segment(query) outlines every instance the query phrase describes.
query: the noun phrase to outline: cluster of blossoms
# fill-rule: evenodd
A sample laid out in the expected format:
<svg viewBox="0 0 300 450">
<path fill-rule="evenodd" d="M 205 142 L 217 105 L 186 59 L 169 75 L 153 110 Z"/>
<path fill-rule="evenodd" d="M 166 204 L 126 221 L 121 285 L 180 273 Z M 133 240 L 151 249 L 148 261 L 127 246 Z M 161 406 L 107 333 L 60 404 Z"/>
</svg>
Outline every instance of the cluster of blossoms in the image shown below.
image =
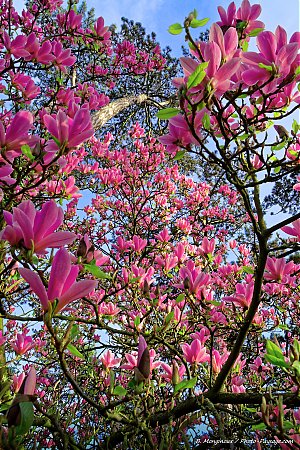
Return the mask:
<svg viewBox="0 0 300 450">
<path fill-rule="evenodd" d="M 244 0 L 239 8 L 232 2 L 226 10 L 219 6 L 220 20 L 210 27 L 208 42 L 193 40 L 191 30 L 200 24 L 193 11 L 182 26 L 190 43 L 191 56 L 180 58 L 184 76 L 172 82 L 178 90 L 179 106 L 158 113 L 158 118 L 169 117 L 168 134 L 157 139 L 136 122 L 118 146 L 114 145 L 115 136 L 108 132 L 100 141 L 93 127 L 93 114 L 109 105 L 109 92 L 121 76 L 140 76 L 161 70 L 166 61 L 156 45 L 148 54 L 126 39 L 113 47 L 111 33 L 102 18 L 86 21 L 80 11 L 59 9 L 61 1 L 44 0 L 18 14 L 11 5 L 0 12 L 0 83 L 1 97 L 0 128 L 0 186 L 2 214 L 0 221 L 0 281 L 1 287 L 0 320 L 0 384 L 1 416 L 0 445 L 38 445 L 42 448 L 84 448 L 104 442 L 107 448 L 122 443 L 128 434 L 133 440 L 132 448 L 145 439 L 145 448 L 175 448 L 192 429 L 200 442 L 211 436 L 238 437 L 245 433 L 258 442 L 273 435 L 284 450 L 283 437 L 299 444 L 300 416 L 297 409 L 300 384 L 299 303 L 300 264 L 294 254 L 299 250 L 300 230 L 299 214 L 267 227 L 258 187 L 297 173 L 299 166 L 299 125 L 294 122 L 290 133 L 278 123 L 299 105 L 299 31 L 289 39 L 280 25 L 273 34 L 258 19 L 262 9 Z M 188 176 L 183 152 L 194 153 L 207 166 L 196 175 Z M 257 52 L 248 50 L 249 39 L 256 38 Z M 181 412 L 191 414 L 191 429 Z M 275 121 L 276 138 L 269 130 Z M 88 204 L 81 198 L 88 189 Z M 9 368 L 15 377 L 8 384 Z M 218 407 L 223 403 L 232 403 L 230 408 Z M 297 195 L 299 182 L 291 190 Z"/>
</svg>

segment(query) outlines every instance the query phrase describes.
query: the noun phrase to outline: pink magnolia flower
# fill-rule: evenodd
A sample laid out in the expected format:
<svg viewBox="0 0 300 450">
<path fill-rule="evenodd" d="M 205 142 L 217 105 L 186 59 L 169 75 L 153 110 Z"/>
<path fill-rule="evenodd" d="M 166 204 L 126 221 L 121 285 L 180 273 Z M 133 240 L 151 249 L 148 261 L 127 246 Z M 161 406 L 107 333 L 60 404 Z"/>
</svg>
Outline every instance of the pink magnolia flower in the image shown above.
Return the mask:
<svg viewBox="0 0 300 450">
<path fill-rule="evenodd" d="M 214 238 L 210 240 L 205 236 L 203 239 L 200 249 L 201 249 L 201 253 L 202 253 L 205 255 L 209 254 L 213 254 L 214 253 L 215 245 L 215 240 Z"/>
<path fill-rule="evenodd" d="M 72 66 L 76 61 L 76 57 L 71 55 L 71 49 L 63 49 L 61 42 L 55 41 L 53 42 L 52 43 L 52 52 L 55 58 L 53 63 L 56 66 L 63 72 L 66 73 L 66 67 L 64 66 Z"/>
<path fill-rule="evenodd" d="M 28 135 L 29 130 L 32 128 L 33 122 L 33 118 L 32 114 L 28 111 L 18 111 L 7 128 L 6 132 L 2 121 L 0 121 L 0 146 L 7 151 L 14 151 L 12 157 L 18 156 L 21 152 L 20 151 L 21 146 L 26 144 L 30 144 L 33 140 L 32 136 Z M 10 157 L 11 155 L 7 155 Z"/>
<path fill-rule="evenodd" d="M 273 258 L 268 257 L 267 260 L 266 265 L 266 269 L 264 274 L 264 278 L 268 280 L 272 280 L 282 282 L 286 282 L 288 278 L 286 276 L 291 274 L 293 271 L 295 266 L 293 261 L 291 261 L 287 263 L 284 258 L 279 258 L 271 257 Z"/>
<path fill-rule="evenodd" d="M 113 316 L 117 315 L 120 311 L 120 308 L 116 307 L 116 306 L 114 303 L 110 302 L 108 303 L 101 303 L 101 304 L 98 309 L 99 314 Z"/>
<path fill-rule="evenodd" d="M 33 395 L 35 390 L 36 382 L 36 371 L 34 366 L 31 366 L 31 367 L 27 375 L 23 371 L 19 376 L 15 375 L 13 377 L 13 385 L 15 393 L 19 393 L 27 395 Z"/>
<path fill-rule="evenodd" d="M 80 268 L 76 265 L 71 265 L 71 256 L 66 249 L 62 248 L 55 254 L 52 265 L 47 292 L 38 274 L 29 269 L 24 268 L 20 268 L 19 271 L 21 275 L 29 284 L 32 290 L 40 299 L 43 310 L 47 311 L 49 307 L 48 302 L 53 303 L 56 298 L 58 302 L 55 308 L 56 313 L 60 311 L 70 303 L 87 295 L 96 287 L 98 281 L 92 280 L 82 280 L 76 283 L 76 279 Z"/>
<path fill-rule="evenodd" d="M 159 138 L 159 141 L 166 146 L 167 152 L 172 154 L 177 152 L 178 149 L 186 146 L 191 143 L 197 145 L 198 141 L 194 137 L 191 132 L 187 123 L 183 116 L 179 115 L 174 117 L 169 120 L 169 134 Z M 196 123 L 196 119 L 194 124 L 198 132 L 200 123 Z"/>
<path fill-rule="evenodd" d="M 110 36 L 111 36 L 111 32 L 109 31 L 109 27 L 105 27 L 104 25 L 104 21 L 103 17 L 99 17 L 96 22 L 94 26 L 95 31 L 98 37 L 101 37 L 104 42 L 109 42 Z"/>
<path fill-rule="evenodd" d="M 30 55 L 24 58 L 26 61 L 30 61 L 35 60 L 40 63 L 47 65 L 51 63 L 55 58 L 52 52 L 52 46 L 50 41 L 44 41 L 41 46 L 34 32 L 33 32 L 28 35 L 25 49 Z"/>
<path fill-rule="evenodd" d="M 85 105 L 75 112 L 74 118 L 70 118 L 64 111 L 60 110 L 56 116 L 45 114 L 43 118 L 44 123 L 49 132 L 58 141 L 60 146 L 65 145 L 69 148 L 76 147 L 91 137 L 94 133 L 89 112 L 88 105 Z"/>
<path fill-rule="evenodd" d="M 263 372 L 271 370 L 270 369 L 268 366 L 264 365 L 262 359 L 258 356 L 253 362 L 253 363 L 249 365 L 250 369 L 260 375 L 264 376 Z"/>
<path fill-rule="evenodd" d="M 168 381 L 174 385 L 178 384 L 182 379 L 183 376 L 186 371 L 186 369 L 184 365 L 178 366 L 177 362 L 174 360 L 171 367 L 169 364 L 168 364 L 161 362 L 161 368 L 165 371 L 162 375 L 163 378 Z"/>
<path fill-rule="evenodd" d="M 222 48 L 215 42 L 207 42 L 209 43 L 201 42 L 199 44 L 201 53 L 204 60 L 208 62 L 208 65 L 206 69 L 206 76 L 202 83 L 204 88 L 208 84 L 213 90 L 216 96 L 220 96 L 230 89 L 231 83 L 232 85 L 231 79 L 240 67 L 241 62 L 240 57 L 234 57 L 230 58 L 230 55 L 233 54 L 233 49 L 228 42 L 228 47 L 225 47 L 225 41 L 220 43 Z M 229 58 L 227 62 L 223 63 L 222 58 L 222 50 Z M 235 41 L 233 38 L 233 42 L 235 46 Z"/>
<path fill-rule="evenodd" d="M 35 344 L 30 336 L 28 336 L 24 333 L 20 334 L 18 332 L 16 340 L 11 343 L 11 346 L 16 353 L 20 355 L 22 355 L 33 348 Z"/>
<path fill-rule="evenodd" d="M 3 41 L 4 45 L 10 54 L 11 54 L 17 58 L 29 56 L 29 52 L 25 49 L 27 38 L 25 35 L 18 35 L 12 42 L 7 32 L 3 30 L 2 38 L 3 36 Z"/>
<path fill-rule="evenodd" d="M 211 280 L 210 275 L 202 272 L 200 268 L 196 268 L 194 263 L 190 260 L 185 266 L 180 268 L 179 274 L 184 281 L 183 285 L 179 285 L 176 287 L 188 288 L 189 292 L 196 295 L 201 292 L 201 290 L 209 285 Z"/>
<path fill-rule="evenodd" d="M 0 346 L 1 346 L 6 342 L 6 338 L 7 337 L 3 336 L 3 333 L 0 329 Z"/>
<path fill-rule="evenodd" d="M 192 341 L 191 345 L 190 345 L 186 343 L 182 345 L 182 349 L 185 358 L 188 363 L 192 364 L 196 363 L 197 364 L 208 362 L 210 359 L 209 355 L 206 352 L 206 347 L 202 346 L 200 340 L 196 339 Z"/>
<path fill-rule="evenodd" d="M 297 221 L 291 222 L 293 223 L 289 226 L 285 226 L 281 228 L 281 230 L 290 235 L 295 236 L 296 240 L 300 241 L 300 219 L 295 220 Z"/>
<path fill-rule="evenodd" d="M 121 358 L 116 358 L 110 350 L 107 350 L 100 359 L 100 360 L 105 367 L 107 369 L 112 368 L 118 365 L 121 360 Z"/>
<path fill-rule="evenodd" d="M 237 19 L 237 24 L 238 22 L 239 21 L 246 22 L 246 25 L 244 31 L 247 34 L 251 32 L 252 30 L 265 27 L 264 23 L 256 20 L 259 16 L 261 13 L 261 6 L 258 4 L 250 5 L 250 4 L 249 0 L 243 0 L 242 4 L 238 10 L 236 15 Z"/>
<path fill-rule="evenodd" d="M 143 239 L 138 236 L 134 235 L 132 240 L 132 244 L 131 245 L 135 252 L 141 252 L 147 245 L 147 240 L 145 239 Z"/>
<path fill-rule="evenodd" d="M 240 8 L 236 12 L 236 6 L 234 2 L 231 2 L 226 12 L 222 6 L 218 6 L 218 10 L 221 20 L 216 23 L 222 27 L 236 27 L 237 24 L 241 22 L 245 22 L 243 29 L 245 33 L 248 33 L 255 29 L 260 28 L 264 28 L 264 23 L 256 20 L 261 12 L 261 6 L 258 4 L 250 5 L 249 0 L 243 0 Z"/>
<path fill-rule="evenodd" d="M 238 46 L 238 36 L 236 30 L 233 28 L 229 28 L 224 34 L 220 26 L 216 23 L 211 26 L 209 36 L 209 42 L 215 42 L 219 47 L 221 52 L 222 58 L 224 62 L 228 61 L 236 54 Z"/>
<path fill-rule="evenodd" d="M 245 381 L 242 377 L 238 376 L 236 376 L 232 378 L 231 383 L 232 392 L 235 393 L 244 393 L 246 390 L 243 384 Z"/>
<path fill-rule="evenodd" d="M 254 286 L 254 282 L 253 281 L 249 283 L 238 283 L 236 286 L 236 292 L 237 293 L 232 296 L 228 296 L 224 297 L 224 300 L 229 301 L 230 301 L 236 305 L 239 306 L 243 307 L 248 309 L 251 303 L 253 295 Z"/>
<path fill-rule="evenodd" d="M 40 254 L 45 253 L 46 248 L 57 248 L 73 242 L 76 237 L 74 233 L 66 231 L 54 232 L 63 222 L 63 210 L 55 204 L 54 199 L 45 203 L 40 211 L 36 210 L 33 203 L 29 200 L 23 202 L 17 207 L 13 208 L 13 212 L 4 211 L 3 214 L 7 225 L 0 233 L 0 240 L 7 240 L 12 246 L 21 246 Z"/>
<path fill-rule="evenodd" d="M 213 372 L 217 374 L 218 373 L 220 372 L 222 367 L 227 360 L 229 355 L 229 352 L 226 350 L 222 352 L 222 356 L 219 351 L 215 349 L 213 349 L 212 354 L 212 366 Z"/>
<path fill-rule="evenodd" d="M 17 93 L 21 94 L 26 103 L 28 103 L 39 95 L 40 91 L 40 88 L 36 85 L 31 77 L 19 72 L 15 73 L 11 72 L 10 70 L 9 74 L 11 78 L 11 82 L 13 87 L 17 88 Z"/>
<path fill-rule="evenodd" d="M 0 183 L 5 185 L 10 185 L 14 184 L 16 180 L 14 178 L 10 177 L 10 175 L 13 171 L 13 169 L 11 165 L 5 163 L 4 162 L 2 166 L 2 161 L 0 161 Z"/>
<path fill-rule="evenodd" d="M 247 85 L 262 84 L 268 80 L 273 72 L 274 70 L 276 77 L 285 77 L 290 73 L 292 64 L 294 63 L 297 57 L 299 46 L 298 42 L 291 42 L 287 44 L 286 32 L 280 27 L 278 27 L 274 35 L 271 31 L 265 31 L 259 34 L 257 38 L 257 45 L 260 53 L 252 52 L 245 52 L 243 55 L 243 61 L 249 66 L 242 73 L 242 79 Z M 267 69 L 263 67 L 260 67 L 260 63 L 271 67 L 271 72 Z"/>
<path fill-rule="evenodd" d="M 154 361 L 156 354 L 155 350 L 153 349 L 148 350 L 147 344 L 144 338 L 140 334 L 139 340 L 138 351 L 137 355 L 136 353 L 130 354 L 126 353 L 125 357 L 128 362 L 120 366 L 120 369 L 134 370 L 135 374 L 136 381 L 142 381 L 145 379 L 149 378 L 153 370 L 161 365 L 160 361 Z M 149 353 L 149 364 L 148 361 L 148 351 Z"/>
</svg>

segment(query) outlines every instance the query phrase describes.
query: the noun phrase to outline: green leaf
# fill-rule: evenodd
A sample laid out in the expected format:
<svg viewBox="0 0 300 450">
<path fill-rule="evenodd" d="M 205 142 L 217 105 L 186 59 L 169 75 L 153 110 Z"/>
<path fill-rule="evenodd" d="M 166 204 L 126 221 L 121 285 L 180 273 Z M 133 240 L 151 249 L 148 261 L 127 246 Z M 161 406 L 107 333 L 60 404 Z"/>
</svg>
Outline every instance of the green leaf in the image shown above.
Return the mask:
<svg viewBox="0 0 300 450">
<path fill-rule="evenodd" d="M 175 108 L 164 108 L 166 109 L 162 109 L 156 113 L 156 117 L 162 120 L 167 120 L 179 114 L 179 109 Z"/>
<path fill-rule="evenodd" d="M 284 359 L 279 358 L 275 356 L 266 354 L 265 357 L 266 361 L 267 361 L 276 366 L 286 368 L 290 368 L 290 364 L 284 361 Z"/>
<path fill-rule="evenodd" d="M 300 126 L 296 120 L 297 119 L 294 119 L 292 125 L 292 129 L 295 134 L 297 134 L 298 130 L 299 130 Z"/>
<path fill-rule="evenodd" d="M 252 267 L 248 266 L 244 266 L 242 267 L 243 271 L 244 272 L 250 274 L 254 274 L 254 269 Z"/>
<path fill-rule="evenodd" d="M 300 66 L 298 66 L 295 70 L 295 75 L 296 75 L 300 74 Z"/>
<path fill-rule="evenodd" d="M 278 328 L 284 330 L 289 330 L 290 329 L 289 326 L 288 326 L 284 324 L 280 324 L 279 323 Z"/>
<path fill-rule="evenodd" d="M 223 304 L 219 301 L 213 300 L 208 302 L 210 303 L 210 304 L 217 307 L 222 305 Z"/>
<path fill-rule="evenodd" d="M 238 139 L 242 141 L 246 140 L 249 136 L 250 135 L 246 133 L 244 134 L 243 134 L 239 136 L 238 135 Z"/>
<path fill-rule="evenodd" d="M 193 73 L 189 76 L 187 84 L 187 88 L 189 89 L 200 84 L 205 77 L 206 76 L 206 72 L 203 70 L 208 67 L 208 62 L 204 62 L 204 63 L 199 64 Z"/>
<path fill-rule="evenodd" d="M 33 161 L 35 159 L 33 155 L 29 146 L 30 145 L 24 144 L 26 145 L 22 145 L 21 148 L 22 153 L 30 160 Z"/>
<path fill-rule="evenodd" d="M 239 21 L 238 23 L 237 21 L 236 28 L 238 30 L 243 30 L 245 27 L 246 29 L 247 23 L 246 21 Z"/>
<path fill-rule="evenodd" d="M 300 375 L 300 362 L 297 360 L 295 360 L 292 365 L 293 369 L 295 369 L 297 376 L 298 378 Z"/>
<path fill-rule="evenodd" d="M 202 124 L 204 128 L 204 129 L 209 130 L 211 126 L 210 121 L 210 116 L 206 113 L 205 113 L 202 120 Z"/>
<path fill-rule="evenodd" d="M 206 18 L 199 20 L 195 18 L 191 21 L 190 25 L 192 28 L 196 28 L 205 26 L 210 19 L 208 18 Z"/>
<path fill-rule="evenodd" d="M 135 320 L 134 318 L 134 323 L 135 327 L 139 326 L 140 324 L 140 316 L 136 316 Z"/>
<path fill-rule="evenodd" d="M 196 385 L 197 381 L 197 377 L 195 377 L 188 380 L 184 380 L 177 384 L 174 388 L 174 392 L 176 393 L 181 390 L 186 389 L 190 389 L 194 387 Z"/>
<path fill-rule="evenodd" d="M 285 421 L 284 419 L 283 426 L 284 430 L 291 430 L 289 429 L 294 428 L 294 424 L 290 421 Z"/>
<path fill-rule="evenodd" d="M 181 295 L 180 293 L 176 299 L 176 303 L 178 303 L 182 302 L 185 298 L 185 294 L 182 293 Z"/>
<path fill-rule="evenodd" d="M 113 391 L 113 394 L 120 397 L 123 397 L 127 394 L 127 390 L 122 386 L 119 385 L 115 387 Z"/>
<path fill-rule="evenodd" d="M 273 66 L 271 65 L 266 65 L 262 63 L 260 63 L 257 65 L 261 68 L 263 68 L 270 72 L 273 72 Z"/>
<path fill-rule="evenodd" d="M 278 167 L 274 168 L 274 173 L 277 174 L 281 171 L 281 167 L 279 165 Z"/>
<path fill-rule="evenodd" d="M 250 37 L 255 37 L 259 35 L 264 29 L 265 28 L 255 28 L 257 29 L 253 29 L 248 35 Z"/>
<path fill-rule="evenodd" d="M 247 52 L 248 51 L 249 43 L 249 42 L 245 40 L 242 45 L 242 48 L 243 52 Z"/>
<path fill-rule="evenodd" d="M 177 23 L 170 25 L 168 29 L 168 32 L 173 35 L 177 35 L 181 33 L 183 31 L 183 27 L 180 23 Z"/>
<path fill-rule="evenodd" d="M 73 345 L 70 343 L 69 343 L 66 348 L 69 350 L 72 355 L 81 359 L 84 359 L 84 355 Z"/>
<path fill-rule="evenodd" d="M 2 403 L 0 406 L 0 412 L 5 411 L 7 411 L 11 405 L 10 403 Z"/>
<path fill-rule="evenodd" d="M 267 340 L 266 345 L 266 350 L 268 355 L 271 355 L 281 359 L 284 360 L 284 356 L 281 349 L 273 342 L 269 340 Z"/>
<path fill-rule="evenodd" d="M 20 410 L 21 420 L 19 425 L 15 427 L 15 431 L 17 435 L 22 435 L 26 434 L 29 430 L 33 422 L 34 416 L 33 406 L 32 402 L 20 402 L 19 404 Z"/>
<path fill-rule="evenodd" d="M 165 324 L 168 324 L 173 320 L 174 316 L 174 310 L 173 310 L 169 312 L 165 318 Z"/>
<path fill-rule="evenodd" d="M 263 423 L 261 423 L 257 425 L 252 425 L 252 428 L 255 432 L 256 430 L 258 431 L 262 431 L 266 429 L 268 427 Z"/>
<path fill-rule="evenodd" d="M 86 271 L 87 271 L 97 278 L 102 279 L 109 279 L 113 278 L 108 274 L 104 272 L 97 266 L 93 264 L 84 264 L 84 267 Z"/>
<path fill-rule="evenodd" d="M 78 335 L 79 331 L 79 329 L 78 325 L 74 324 L 73 323 L 73 327 L 72 325 L 70 336 L 71 340 L 74 340 L 77 335 Z"/>
<path fill-rule="evenodd" d="M 286 143 L 284 140 L 283 142 L 282 142 L 277 145 L 275 145 L 271 147 L 273 149 L 271 150 L 277 151 L 283 149 L 285 147 Z"/>
<path fill-rule="evenodd" d="M 184 156 L 186 152 L 185 150 L 181 150 L 177 152 L 173 159 L 175 161 L 181 160 Z"/>
</svg>

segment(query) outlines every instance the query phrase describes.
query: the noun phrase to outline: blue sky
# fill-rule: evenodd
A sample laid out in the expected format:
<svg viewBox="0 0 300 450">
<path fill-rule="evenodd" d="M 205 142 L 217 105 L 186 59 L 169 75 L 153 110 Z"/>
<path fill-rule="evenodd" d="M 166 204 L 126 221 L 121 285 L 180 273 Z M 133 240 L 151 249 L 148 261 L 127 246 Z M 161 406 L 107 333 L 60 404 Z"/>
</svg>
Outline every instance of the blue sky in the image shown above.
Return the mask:
<svg viewBox="0 0 300 450">
<path fill-rule="evenodd" d="M 207 25 L 218 19 L 217 6 L 221 5 L 226 8 L 230 4 L 230 0 L 127 0 L 86 0 L 88 7 L 94 7 L 98 16 L 103 16 L 106 24 L 109 25 L 113 23 L 119 25 L 121 16 L 141 22 L 148 32 L 154 31 L 157 35 L 158 40 L 162 46 L 170 45 L 171 48 L 180 48 L 183 40 L 183 35 L 172 36 L 167 33 L 168 26 L 173 23 L 178 22 L 182 22 L 189 12 L 196 8 L 198 12 L 198 18 L 210 17 L 211 21 Z M 261 3 L 263 12 L 260 19 L 265 22 L 266 28 L 273 31 L 279 23 L 288 30 L 289 35 L 300 29 L 299 24 L 299 14 L 300 4 L 299 0 L 250 0 L 251 3 Z M 20 0 L 15 0 L 13 3 L 20 12 L 25 2 Z M 240 1 L 235 1 L 238 6 Z"/>
<path fill-rule="evenodd" d="M 100 2 L 96 0 L 87 0 L 87 4 L 95 8 L 97 14 L 102 15 L 108 25 L 112 23 L 119 24 L 122 16 L 141 22 L 148 32 L 154 31 L 157 35 L 159 42 L 164 46 L 168 44 L 172 48 L 182 45 L 183 35 L 175 36 L 169 35 L 166 30 L 170 24 L 177 22 L 182 22 L 189 12 L 196 8 L 198 12 L 198 18 L 209 17 L 211 20 L 208 25 L 219 18 L 217 11 L 217 6 L 221 5 L 226 8 L 230 4 L 230 0 L 138 0 L 136 3 L 131 0 L 103 0 Z M 261 19 L 266 23 L 266 28 L 273 31 L 279 23 L 288 30 L 289 35 L 299 30 L 299 0 L 250 0 L 251 4 L 258 3 L 262 5 L 262 11 Z M 235 1 L 238 6 L 240 1 Z"/>
</svg>

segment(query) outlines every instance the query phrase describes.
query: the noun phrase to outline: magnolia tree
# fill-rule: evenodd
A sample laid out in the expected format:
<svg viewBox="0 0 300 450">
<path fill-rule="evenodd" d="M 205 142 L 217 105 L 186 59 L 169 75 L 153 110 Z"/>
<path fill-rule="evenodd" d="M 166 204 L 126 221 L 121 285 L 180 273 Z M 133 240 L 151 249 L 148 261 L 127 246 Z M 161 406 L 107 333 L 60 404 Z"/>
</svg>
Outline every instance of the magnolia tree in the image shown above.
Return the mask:
<svg viewBox="0 0 300 450">
<path fill-rule="evenodd" d="M 300 212 L 275 221 L 262 198 L 279 182 L 296 178 L 292 193 L 297 199 L 300 181 L 296 179 L 300 162 L 299 125 L 293 116 L 300 102 L 296 81 L 300 81 L 299 58 L 300 32 L 289 37 L 281 25 L 273 32 L 264 30 L 264 24 L 258 20 L 262 8 L 244 0 L 240 6 L 219 7 L 220 21 L 210 26 L 208 42 L 194 40 L 192 29 L 207 25 L 208 19 L 198 19 L 195 10 L 182 23 L 169 26 L 170 34 L 184 33 L 191 52 L 180 60 L 184 77 L 172 80 L 179 94 L 176 107 L 159 110 L 147 130 L 128 119 L 128 128 L 116 147 L 112 133 L 103 134 L 105 123 L 121 112 L 126 120 L 125 108 L 149 101 L 143 92 L 117 100 L 111 92 L 127 77 L 160 77 L 167 64 L 157 44 L 145 51 L 126 40 L 112 44 L 110 32 L 101 17 L 94 21 L 70 1 L 67 9 L 62 9 L 60 0 L 42 0 L 31 3 L 19 15 L 8 0 L 1 8 L 0 58 L 1 119 L 0 123 L 1 157 L 0 308 L 0 446 L 4 449 L 142 449 L 224 449 L 230 444 L 242 449 L 300 448 L 300 342 L 299 275 Z M 214 168 L 214 177 L 187 176 L 181 165 L 187 152 L 202 166 Z M 156 134 L 168 119 L 168 132 L 160 137 Z"/>
</svg>

